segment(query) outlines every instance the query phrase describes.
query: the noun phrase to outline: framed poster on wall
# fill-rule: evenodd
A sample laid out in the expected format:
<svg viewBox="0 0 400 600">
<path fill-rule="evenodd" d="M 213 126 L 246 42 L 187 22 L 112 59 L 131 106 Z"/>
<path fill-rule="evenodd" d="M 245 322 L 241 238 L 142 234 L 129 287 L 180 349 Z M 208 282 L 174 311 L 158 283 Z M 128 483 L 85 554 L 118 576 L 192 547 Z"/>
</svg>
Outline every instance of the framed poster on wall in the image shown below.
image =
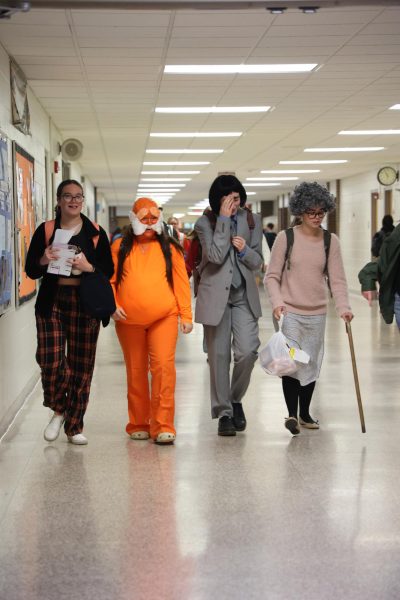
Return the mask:
<svg viewBox="0 0 400 600">
<path fill-rule="evenodd" d="M 28 277 L 25 272 L 25 264 L 27 252 L 35 229 L 35 206 L 34 183 L 34 159 L 27 152 L 14 142 L 13 144 L 14 164 L 14 195 L 15 248 L 16 292 L 16 304 L 18 306 L 32 298 L 36 293 L 36 282 Z"/>
<path fill-rule="evenodd" d="M 8 138 L 0 131 L 0 314 L 2 314 L 11 306 L 13 273 L 12 240 L 12 204 L 10 182 L 11 181 L 9 169 L 10 164 L 9 159 L 9 145 Z"/>
</svg>

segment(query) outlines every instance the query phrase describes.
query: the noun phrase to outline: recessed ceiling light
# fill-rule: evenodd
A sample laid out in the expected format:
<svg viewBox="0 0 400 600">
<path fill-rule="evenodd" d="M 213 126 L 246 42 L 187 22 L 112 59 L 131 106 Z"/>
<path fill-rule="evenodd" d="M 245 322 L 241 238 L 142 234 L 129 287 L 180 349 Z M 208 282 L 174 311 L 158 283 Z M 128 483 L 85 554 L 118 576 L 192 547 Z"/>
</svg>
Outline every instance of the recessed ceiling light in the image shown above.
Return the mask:
<svg viewBox="0 0 400 600">
<path fill-rule="evenodd" d="M 384 147 L 338 147 L 334 148 L 305 148 L 303 152 L 353 152 L 374 151 L 379 151 L 384 149 Z"/>
<path fill-rule="evenodd" d="M 249 64 L 227 65 L 165 65 L 164 73 L 177 74 L 265 74 L 288 73 L 310 72 L 318 66 L 318 63 L 300 63 L 296 64 Z"/>
<path fill-rule="evenodd" d="M 266 181 L 285 181 L 296 180 L 300 179 L 297 177 L 288 177 L 285 176 L 281 177 L 250 177 L 246 178 L 246 181 L 261 181 L 259 182 Z"/>
<path fill-rule="evenodd" d="M 376 130 L 343 130 L 338 132 L 338 135 L 395 135 L 400 134 L 400 129 L 378 129 Z"/>
<path fill-rule="evenodd" d="M 154 193 L 167 192 L 165 193 L 178 192 L 182 190 L 179 188 L 155 188 L 151 187 L 147 188 L 148 187 L 144 188 L 139 187 L 138 189 L 141 193 L 145 192 L 150 193 Z"/>
<path fill-rule="evenodd" d="M 212 138 L 235 137 L 240 137 L 243 132 L 189 132 L 185 133 L 150 133 L 150 137 L 161 138 Z"/>
<path fill-rule="evenodd" d="M 165 187 L 169 187 L 182 188 L 186 186 L 186 184 L 180 183 L 150 183 L 140 183 L 139 182 L 138 187 L 143 187 L 148 188 L 150 187 L 155 189 L 158 188 Z"/>
<path fill-rule="evenodd" d="M 279 161 L 279 164 L 339 164 L 346 163 L 349 161 L 347 160 L 343 159 L 337 160 L 297 160 Z"/>
<path fill-rule="evenodd" d="M 141 181 L 146 182 L 163 183 L 176 182 L 191 181 L 191 178 L 170 178 L 166 179 L 160 178 L 149 178 L 145 177 L 141 179 Z"/>
<path fill-rule="evenodd" d="M 276 183 L 267 182 L 263 183 L 245 183 L 245 187 L 268 187 L 279 186 L 280 184 L 281 183 Z"/>
<path fill-rule="evenodd" d="M 223 149 L 147 149 L 145 153 L 152 154 L 218 154 L 223 153 Z"/>
<path fill-rule="evenodd" d="M 200 173 L 200 171 L 178 171 L 173 170 L 169 171 L 165 170 L 160 171 L 156 170 L 158 171 L 143 171 L 142 170 L 141 175 L 184 175 L 192 174 L 190 175 L 196 175 Z"/>
<path fill-rule="evenodd" d="M 270 174 L 289 174 L 314 173 L 318 173 L 321 171 L 318 169 L 292 169 L 288 170 L 264 170 L 260 171 L 261 173 Z"/>
<path fill-rule="evenodd" d="M 400 104 L 395 104 L 388 109 L 392 110 L 400 110 Z"/>
<path fill-rule="evenodd" d="M 182 114 L 205 113 L 245 113 L 262 112 L 266 112 L 272 107 L 268 106 L 240 106 L 234 107 L 213 106 L 209 107 L 157 107 L 154 112 L 161 113 L 178 113 Z"/>
<path fill-rule="evenodd" d="M 182 166 L 191 166 L 189 165 L 195 166 L 204 165 L 208 165 L 211 163 L 208 161 L 181 161 L 153 162 L 149 161 L 151 162 L 144 161 L 142 165 L 149 166 L 175 166 L 173 165 Z"/>
</svg>

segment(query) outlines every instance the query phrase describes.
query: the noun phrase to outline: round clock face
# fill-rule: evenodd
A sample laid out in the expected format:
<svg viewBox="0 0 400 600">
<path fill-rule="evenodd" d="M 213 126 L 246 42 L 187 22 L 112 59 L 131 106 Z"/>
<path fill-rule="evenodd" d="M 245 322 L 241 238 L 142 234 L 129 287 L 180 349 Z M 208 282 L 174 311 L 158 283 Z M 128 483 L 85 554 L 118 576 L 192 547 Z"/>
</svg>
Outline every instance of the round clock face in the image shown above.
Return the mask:
<svg viewBox="0 0 400 600">
<path fill-rule="evenodd" d="M 394 168 L 389 166 L 385 166 L 385 167 L 380 168 L 377 174 L 377 178 L 380 184 L 388 186 L 391 185 L 397 180 L 398 173 Z"/>
</svg>

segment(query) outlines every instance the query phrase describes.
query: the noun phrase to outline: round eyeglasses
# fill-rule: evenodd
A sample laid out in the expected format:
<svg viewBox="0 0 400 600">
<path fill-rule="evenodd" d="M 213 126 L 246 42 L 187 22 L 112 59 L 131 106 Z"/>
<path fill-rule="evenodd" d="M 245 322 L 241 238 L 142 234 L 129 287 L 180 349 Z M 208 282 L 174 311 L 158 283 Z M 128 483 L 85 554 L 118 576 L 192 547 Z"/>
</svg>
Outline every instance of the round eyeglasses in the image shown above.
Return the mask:
<svg viewBox="0 0 400 600">
<path fill-rule="evenodd" d="M 75 196 L 69 193 L 64 193 L 66 194 L 62 194 L 61 197 L 64 201 L 68 202 L 75 201 L 78 203 L 82 203 L 84 200 L 84 195 L 80 194 L 75 195 Z"/>
</svg>

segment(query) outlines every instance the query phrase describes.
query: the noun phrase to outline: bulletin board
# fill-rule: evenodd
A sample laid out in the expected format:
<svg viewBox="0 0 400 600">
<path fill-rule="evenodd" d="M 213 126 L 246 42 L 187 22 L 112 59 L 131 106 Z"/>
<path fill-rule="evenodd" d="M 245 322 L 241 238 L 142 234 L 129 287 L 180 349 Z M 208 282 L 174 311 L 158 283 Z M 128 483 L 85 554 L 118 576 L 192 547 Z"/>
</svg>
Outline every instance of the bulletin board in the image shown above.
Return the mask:
<svg viewBox="0 0 400 600">
<path fill-rule="evenodd" d="M 13 274 L 12 237 L 12 201 L 10 184 L 11 180 L 9 168 L 10 168 L 9 155 L 9 139 L 0 131 L 0 314 L 4 313 L 11 307 Z"/>
<path fill-rule="evenodd" d="M 15 230 L 15 260 L 16 282 L 16 304 L 19 306 L 33 297 L 36 293 L 36 282 L 28 277 L 25 272 L 25 266 L 26 258 L 29 247 L 35 228 L 35 204 L 34 181 L 34 159 L 27 152 L 14 142 L 13 144 L 14 156 L 14 198 Z"/>
</svg>

